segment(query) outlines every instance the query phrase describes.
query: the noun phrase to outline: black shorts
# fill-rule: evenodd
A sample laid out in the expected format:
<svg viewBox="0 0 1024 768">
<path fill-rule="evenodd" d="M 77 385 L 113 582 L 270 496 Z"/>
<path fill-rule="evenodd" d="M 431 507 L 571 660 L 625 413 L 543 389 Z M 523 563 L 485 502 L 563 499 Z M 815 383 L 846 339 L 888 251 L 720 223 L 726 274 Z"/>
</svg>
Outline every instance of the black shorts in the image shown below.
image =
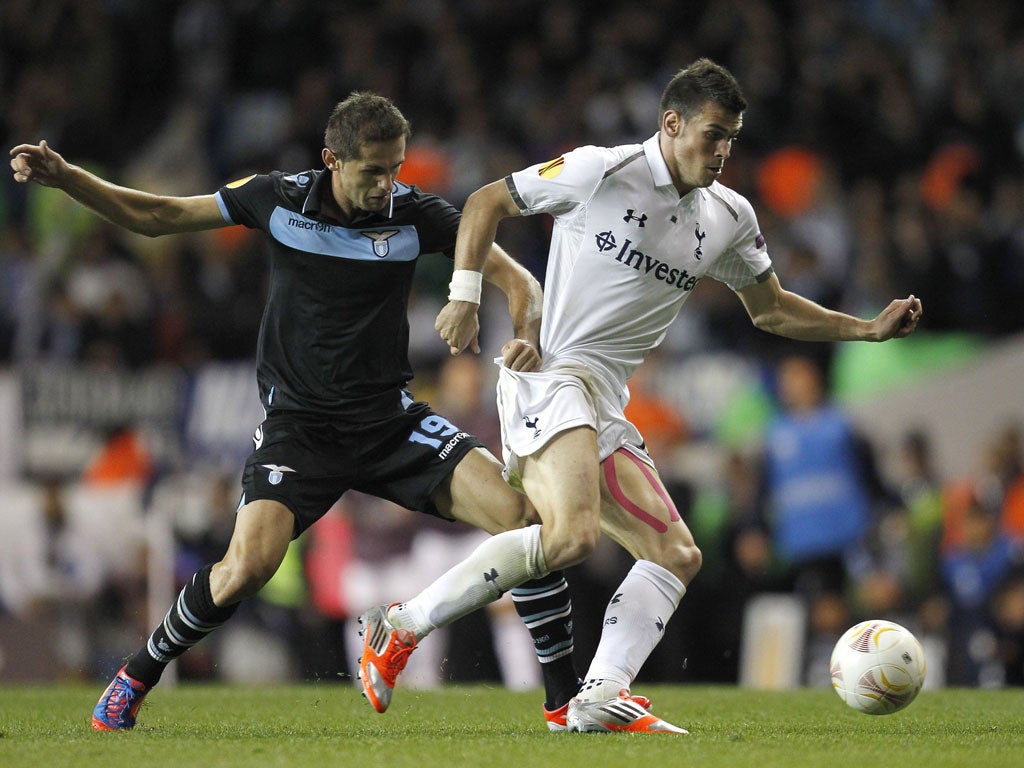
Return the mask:
<svg viewBox="0 0 1024 768">
<path fill-rule="evenodd" d="M 255 451 L 246 460 L 242 480 L 242 505 L 260 499 L 278 500 L 292 511 L 296 520 L 294 536 L 298 535 L 324 515 L 345 492 L 352 489 L 393 502 L 407 508 L 441 517 L 431 498 L 436 487 L 451 474 L 464 456 L 475 447 L 482 447 L 482 442 L 436 413 L 424 402 L 413 401 L 407 395 L 403 400 L 406 409 L 384 420 L 365 424 L 331 419 L 322 415 L 287 411 L 270 412 L 254 434 Z"/>
</svg>

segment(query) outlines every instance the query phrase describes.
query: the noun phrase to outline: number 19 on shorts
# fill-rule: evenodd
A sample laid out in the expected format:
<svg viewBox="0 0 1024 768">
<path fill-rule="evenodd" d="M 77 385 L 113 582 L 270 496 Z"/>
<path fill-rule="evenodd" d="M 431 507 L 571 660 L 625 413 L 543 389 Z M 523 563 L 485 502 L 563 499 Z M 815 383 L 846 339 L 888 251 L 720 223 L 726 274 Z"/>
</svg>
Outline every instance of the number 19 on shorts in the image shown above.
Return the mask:
<svg viewBox="0 0 1024 768">
<path fill-rule="evenodd" d="M 439 450 L 445 440 L 458 432 L 458 428 L 445 418 L 436 414 L 432 414 L 421 421 L 418 429 L 414 429 L 409 436 L 410 442 L 421 443 Z"/>
</svg>

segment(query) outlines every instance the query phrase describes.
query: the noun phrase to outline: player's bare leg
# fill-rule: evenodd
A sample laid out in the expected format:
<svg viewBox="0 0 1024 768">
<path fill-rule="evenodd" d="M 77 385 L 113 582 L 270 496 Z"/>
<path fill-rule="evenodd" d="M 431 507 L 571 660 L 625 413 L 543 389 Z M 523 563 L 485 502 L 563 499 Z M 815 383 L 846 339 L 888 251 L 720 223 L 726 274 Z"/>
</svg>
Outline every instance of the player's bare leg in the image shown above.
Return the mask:
<svg viewBox="0 0 1024 768">
<path fill-rule="evenodd" d="M 567 718 L 569 730 L 602 732 L 629 731 L 660 733 L 682 733 L 686 732 L 625 701 L 632 681 L 662 636 L 666 625 L 700 566 L 701 558 L 688 528 L 682 520 L 654 468 L 626 449 L 621 449 L 604 461 L 601 469 L 602 529 L 638 560 L 615 593 L 607 608 L 601 640 L 579 696 L 571 702 Z"/>
<path fill-rule="evenodd" d="M 515 607 L 531 634 L 543 674 L 545 689 L 545 720 L 550 730 L 563 730 L 567 701 L 578 691 L 579 679 L 572 660 L 573 644 L 570 597 L 561 571 L 548 572 L 541 549 L 541 528 L 533 524 L 539 519 L 526 497 L 512 489 L 501 476 L 501 464 L 486 450 L 476 448 L 463 458 L 449 480 L 438 488 L 433 497 L 440 514 L 466 522 L 496 535 L 410 601 L 372 608 L 360 617 L 364 651 L 359 661 L 359 675 L 364 694 L 379 713 L 389 707 L 397 679 L 418 642 L 433 630 L 496 599 L 504 592 L 512 590 Z"/>
<path fill-rule="evenodd" d="M 294 517 L 287 507 L 277 501 L 259 500 L 247 504 L 238 511 L 230 544 L 224 558 L 216 564 L 205 566 L 193 576 L 170 608 L 165 619 L 154 631 L 147 642 L 116 675 L 95 706 L 91 726 L 96 730 L 128 730 L 135 726 L 137 714 L 147 694 L 159 680 L 167 664 L 184 653 L 208 634 L 221 626 L 232 616 L 239 601 L 256 593 L 277 570 L 285 554 L 294 529 Z"/>
</svg>

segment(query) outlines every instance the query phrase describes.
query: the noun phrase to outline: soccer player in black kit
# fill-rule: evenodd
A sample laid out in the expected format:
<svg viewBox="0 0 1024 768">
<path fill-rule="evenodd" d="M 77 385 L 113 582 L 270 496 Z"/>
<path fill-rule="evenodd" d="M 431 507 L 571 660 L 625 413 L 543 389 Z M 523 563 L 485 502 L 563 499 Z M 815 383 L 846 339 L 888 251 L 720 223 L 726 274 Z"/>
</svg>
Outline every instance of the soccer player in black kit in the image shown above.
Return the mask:
<svg viewBox="0 0 1024 768">
<path fill-rule="evenodd" d="M 255 175 L 224 186 L 216 194 L 190 197 L 159 196 L 115 185 L 70 164 L 44 142 L 16 146 L 10 151 L 15 180 L 58 188 L 109 221 L 149 237 L 239 224 L 264 231 L 271 246 L 271 279 L 258 339 L 257 380 L 266 419 L 258 426 L 242 477 L 242 493 L 228 550 L 219 562 L 203 567 L 188 581 L 163 621 L 114 678 L 95 707 L 91 725 L 98 730 L 132 729 L 140 706 L 168 664 L 230 618 L 241 600 L 254 596 L 278 569 L 290 541 L 319 519 L 348 489 L 356 489 L 438 517 L 464 521 L 492 533 L 521 528 L 534 521 L 532 508 L 502 480 L 500 463 L 475 438 L 409 395 L 407 304 L 417 259 L 423 254 L 453 255 L 460 212 L 443 199 L 397 181 L 410 131 L 409 123 L 389 99 L 370 93 L 354 93 L 335 107 L 328 121 L 322 157 L 325 168 L 293 174 L 278 172 Z M 548 726 L 555 731 L 564 727 L 564 706 L 579 685 L 571 660 L 572 636 L 564 578 L 559 572 L 523 586 L 515 607 L 529 624 L 544 672 Z M 493 247 L 483 276 L 507 294 L 515 336 L 502 350 L 506 365 L 524 371 L 539 367 L 540 285 L 499 247 Z M 363 685 L 377 711 L 386 710 L 396 671 L 373 668 L 374 686 Z"/>
</svg>

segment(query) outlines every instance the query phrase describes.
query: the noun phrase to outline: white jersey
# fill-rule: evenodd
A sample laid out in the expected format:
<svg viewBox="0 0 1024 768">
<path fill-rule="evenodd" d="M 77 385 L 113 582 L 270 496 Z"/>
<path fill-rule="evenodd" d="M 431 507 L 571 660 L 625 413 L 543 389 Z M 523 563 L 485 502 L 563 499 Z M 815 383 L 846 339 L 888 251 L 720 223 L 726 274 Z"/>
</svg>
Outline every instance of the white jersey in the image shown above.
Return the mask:
<svg viewBox="0 0 1024 768">
<path fill-rule="evenodd" d="M 545 281 L 541 342 L 545 371 L 568 366 L 588 368 L 626 395 L 626 382 L 650 351 L 661 343 L 668 329 L 699 280 L 708 275 L 737 290 L 767 277 L 772 266 L 752 208 L 746 198 L 716 182 L 680 197 L 673 184 L 656 135 L 644 143 L 607 148 L 584 146 L 552 161 L 510 174 L 505 183 L 523 214 L 549 213 L 555 218 Z"/>
</svg>

